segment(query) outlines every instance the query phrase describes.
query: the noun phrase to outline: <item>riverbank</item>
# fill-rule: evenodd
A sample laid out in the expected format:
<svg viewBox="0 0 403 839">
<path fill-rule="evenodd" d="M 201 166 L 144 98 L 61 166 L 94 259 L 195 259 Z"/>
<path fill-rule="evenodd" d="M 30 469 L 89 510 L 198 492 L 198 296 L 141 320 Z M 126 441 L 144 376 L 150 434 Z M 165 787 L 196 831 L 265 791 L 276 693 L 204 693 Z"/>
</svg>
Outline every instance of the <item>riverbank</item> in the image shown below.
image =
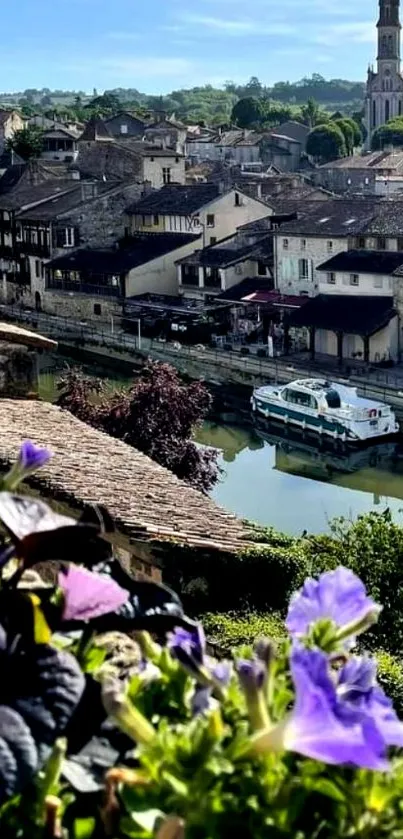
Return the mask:
<svg viewBox="0 0 403 839">
<path fill-rule="evenodd" d="M 250 388 L 267 383 L 287 383 L 298 378 L 323 376 L 337 382 L 356 386 L 360 396 L 390 403 L 399 416 L 403 416 L 403 368 L 398 367 L 388 370 L 366 367 L 358 363 L 341 371 L 330 357 L 323 357 L 314 362 L 301 355 L 274 359 L 262 358 L 252 353 L 243 356 L 241 352 L 229 352 L 223 349 L 212 349 L 205 347 L 189 347 L 178 344 L 150 340 L 103 328 L 96 328 L 95 325 L 29 311 L 3 306 L 1 310 L 3 317 L 23 323 L 28 323 L 31 327 L 58 340 L 63 351 L 69 354 L 74 353 L 82 360 L 87 359 L 97 363 L 116 363 L 122 369 L 139 369 L 147 357 L 170 362 L 181 372 L 192 378 L 203 378 L 209 383 L 220 385 L 243 385 Z"/>
</svg>

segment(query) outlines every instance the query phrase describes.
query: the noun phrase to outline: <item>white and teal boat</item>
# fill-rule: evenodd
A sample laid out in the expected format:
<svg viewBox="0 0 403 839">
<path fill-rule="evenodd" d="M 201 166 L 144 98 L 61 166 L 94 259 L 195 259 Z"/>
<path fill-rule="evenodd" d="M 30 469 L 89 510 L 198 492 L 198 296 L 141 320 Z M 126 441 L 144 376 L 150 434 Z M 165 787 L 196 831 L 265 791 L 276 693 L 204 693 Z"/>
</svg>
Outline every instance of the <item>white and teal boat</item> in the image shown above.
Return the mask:
<svg viewBox="0 0 403 839">
<path fill-rule="evenodd" d="M 305 379 L 295 381 L 283 386 L 266 386 L 255 389 L 251 398 L 252 410 L 269 420 L 280 422 L 346 442 L 360 442 L 395 434 L 400 430 L 394 412 L 387 404 L 358 397 L 356 388 L 318 379 Z"/>
</svg>

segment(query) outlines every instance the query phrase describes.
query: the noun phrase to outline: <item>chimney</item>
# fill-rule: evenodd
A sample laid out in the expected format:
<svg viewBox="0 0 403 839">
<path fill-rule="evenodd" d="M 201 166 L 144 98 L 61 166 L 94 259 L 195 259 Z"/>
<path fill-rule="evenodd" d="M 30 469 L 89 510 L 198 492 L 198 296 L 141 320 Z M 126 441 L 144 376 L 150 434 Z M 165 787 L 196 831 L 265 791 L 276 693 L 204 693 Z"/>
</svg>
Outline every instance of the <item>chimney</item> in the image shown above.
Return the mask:
<svg viewBox="0 0 403 839">
<path fill-rule="evenodd" d="M 97 197 L 98 193 L 98 182 L 81 182 L 81 195 L 82 201 L 90 200 Z"/>
<path fill-rule="evenodd" d="M 262 186 L 261 182 L 258 182 L 256 185 L 256 197 L 261 200 L 262 198 Z"/>
</svg>

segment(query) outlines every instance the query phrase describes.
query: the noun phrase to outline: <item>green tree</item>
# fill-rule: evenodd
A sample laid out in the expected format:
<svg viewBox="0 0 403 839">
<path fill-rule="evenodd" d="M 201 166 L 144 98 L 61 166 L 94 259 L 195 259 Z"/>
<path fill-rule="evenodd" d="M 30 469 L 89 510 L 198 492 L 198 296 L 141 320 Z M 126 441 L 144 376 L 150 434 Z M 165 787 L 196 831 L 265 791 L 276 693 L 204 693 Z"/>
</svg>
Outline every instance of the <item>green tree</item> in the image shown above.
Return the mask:
<svg viewBox="0 0 403 839">
<path fill-rule="evenodd" d="M 344 137 L 346 148 L 347 155 L 352 155 L 354 150 L 354 146 L 355 134 L 354 130 L 351 124 L 348 120 L 342 119 L 337 119 L 332 122 L 332 124 L 338 127 L 342 133 Z"/>
<path fill-rule="evenodd" d="M 307 140 L 307 153 L 319 162 L 324 163 L 342 157 L 346 155 L 346 147 L 344 135 L 338 126 L 331 123 L 319 125 L 312 129 L 309 134 Z"/>
<path fill-rule="evenodd" d="M 383 149 L 387 146 L 392 146 L 403 147 L 403 117 L 397 117 L 392 119 L 385 124 L 378 127 L 372 135 L 371 146 L 373 150 L 378 150 Z"/>
<path fill-rule="evenodd" d="M 316 100 L 312 97 L 310 97 L 305 105 L 301 106 L 301 113 L 304 123 L 311 129 L 317 125 L 319 113 L 319 106 Z"/>
<path fill-rule="evenodd" d="M 248 82 L 245 87 L 245 92 L 250 96 L 258 98 L 262 97 L 263 91 L 263 87 L 261 83 L 257 77 L 252 76 Z"/>
<path fill-rule="evenodd" d="M 242 128 L 249 128 L 261 121 L 264 113 L 262 110 L 262 106 L 259 100 L 253 97 L 245 97 L 247 98 L 240 99 L 232 109 L 231 120 L 237 125 Z"/>
<path fill-rule="evenodd" d="M 8 139 L 6 146 L 8 150 L 13 150 L 24 160 L 28 160 L 31 158 L 39 157 L 43 148 L 43 129 L 33 125 L 15 132 L 14 136 Z"/>
</svg>

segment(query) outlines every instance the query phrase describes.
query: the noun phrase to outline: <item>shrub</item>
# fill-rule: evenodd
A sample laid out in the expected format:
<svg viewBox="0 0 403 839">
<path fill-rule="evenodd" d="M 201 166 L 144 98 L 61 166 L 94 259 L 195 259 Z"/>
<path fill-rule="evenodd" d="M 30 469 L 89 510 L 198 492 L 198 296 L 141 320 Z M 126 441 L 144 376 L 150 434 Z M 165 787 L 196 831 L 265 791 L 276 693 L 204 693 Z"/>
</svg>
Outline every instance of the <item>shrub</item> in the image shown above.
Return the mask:
<svg viewBox="0 0 403 839">
<path fill-rule="evenodd" d="M 394 707 L 399 717 L 403 718 L 403 664 L 401 660 L 382 650 L 379 650 L 375 653 L 378 664 L 378 679 L 382 687 L 393 702 Z"/>
<path fill-rule="evenodd" d="M 269 613 L 249 612 L 239 613 L 205 613 L 202 618 L 205 631 L 209 641 L 213 642 L 220 649 L 227 654 L 231 651 L 244 645 L 252 645 L 257 638 L 264 637 L 269 637 L 275 641 L 281 641 L 285 636 L 284 622 L 278 613 Z"/>
</svg>

